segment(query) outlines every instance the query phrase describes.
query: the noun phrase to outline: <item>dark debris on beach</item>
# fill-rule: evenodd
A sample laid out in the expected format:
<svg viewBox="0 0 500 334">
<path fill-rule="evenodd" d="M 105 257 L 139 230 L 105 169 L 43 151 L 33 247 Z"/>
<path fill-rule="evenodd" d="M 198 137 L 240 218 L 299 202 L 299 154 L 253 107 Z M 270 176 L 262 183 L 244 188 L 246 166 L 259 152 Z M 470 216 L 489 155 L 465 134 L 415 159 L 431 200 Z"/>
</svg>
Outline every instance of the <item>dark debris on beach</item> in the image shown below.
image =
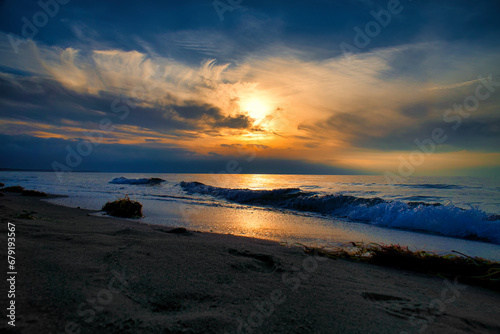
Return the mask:
<svg viewBox="0 0 500 334">
<path fill-rule="evenodd" d="M 491 290 L 500 291 L 500 263 L 477 257 L 471 257 L 456 251 L 452 251 L 456 254 L 441 255 L 424 251 L 412 251 L 408 247 L 397 244 L 388 245 L 375 243 L 366 244 L 361 242 L 352 242 L 343 247 L 325 248 L 317 248 L 301 245 L 307 254 L 315 254 L 334 259 L 342 258 L 350 260 L 359 261 L 411 271 L 432 274 L 451 279 L 458 279 L 460 282 L 472 285 L 480 286 Z"/>
<path fill-rule="evenodd" d="M 19 193 L 24 196 L 42 197 L 46 197 L 47 195 L 46 193 L 34 190 L 28 190 L 18 185 L 17 186 L 13 186 L 7 187 L 0 189 L 0 191 L 14 193 Z M 3 186 L 3 183 L 0 183 L 1 186 Z"/>
<path fill-rule="evenodd" d="M 22 193 L 25 189 L 23 187 L 19 186 L 9 186 L 11 187 L 7 187 L 0 189 L 1 191 L 15 193 Z"/>
<path fill-rule="evenodd" d="M 124 218 L 134 218 L 143 217 L 142 210 L 142 204 L 138 202 L 131 200 L 127 194 L 124 198 L 120 198 L 112 202 L 107 202 L 101 209 L 106 212 L 112 216 Z"/>
</svg>

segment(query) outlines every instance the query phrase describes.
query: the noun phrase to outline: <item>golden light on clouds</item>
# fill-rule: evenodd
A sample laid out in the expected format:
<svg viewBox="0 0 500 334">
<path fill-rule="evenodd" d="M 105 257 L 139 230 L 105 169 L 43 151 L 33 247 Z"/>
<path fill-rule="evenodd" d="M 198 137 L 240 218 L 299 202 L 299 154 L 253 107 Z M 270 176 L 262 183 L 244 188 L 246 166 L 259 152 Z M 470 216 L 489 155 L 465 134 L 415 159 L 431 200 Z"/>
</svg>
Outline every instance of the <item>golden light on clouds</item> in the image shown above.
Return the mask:
<svg viewBox="0 0 500 334">
<path fill-rule="evenodd" d="M 341 56 L 316 61 L 282 49 L 279 56 L 249 57 L 240 62 L 224 62 L 206 58 L 197 64 L 189 64 L 170 58 L 133 51 L 113 50 L 92 50 L 85 54 L 74 48 L 61 49 L 30 42 L 20 46 L 22 53 L 6 59 L 5 66 L 34 74 L 33 84 L 22 86 L 30 93 L 44 99 L 57 84 L 64 88 L 64 94 L 72 96 L 70 103 L 48 98 L 49 109 L 59 110 L 54 119 L 60 118 L 60 124 L 36 122 L 28 117 L 22 120 L 4 119 L 0 133 L 22 133 L 43 138 L 59 138 L 71 140 L 84 138 L 87 131 L 99 132 L 106 143 L 176 148 L 200 155 L 216 154 L 230 156 L 238 155 L 237 147 L 260 146 L 259 157 L 306 160 L 310 162 L 379 173 L 398 166 L 400 154 L 414 149 L 414 139 L 426 139 L 435 127 L 444 127 L 452 125 L 443 121 L 443 112 L 465 98 L 479 81 L 473 77 L 456 78 L 457 69 L 463 68 L 463 64 L 478 63 L 481 55 L 471 54 L 454 61 L 434 78 L 426 78 L 425 83 L 393 72 L 394 60 L 409 54 L 446 54 L 444 47 L 428 43 L 399 46 L 356 55 L 347 63 Z M 461 146 L 454 147 L 451 138 L 446 149 L 440 146 L 417 172 L 429 173 L 458 165 L 467 168 L 477 166 L 470 161 L 479 161 L 484 166 L 499 164 L 498 156 L 488 155 L 488 150 L 481 148 L 473 158 L 470 153 L 459 153 Z M 488 124 L 481 129 L 494 133 L 496 106 L 493 96 L 467 119 L 460 132 L 466 135 L 472 131 L 466 124 Z M 112 131 L 100 131 L 97 123 L 108 117 L 114 122 Z M 10 107 L 34 110 L 34 106 L 6 100 Z M 10 82 L 25 80 L 12 74 L 0 74 L 0 79 Z M 49 78 L 54 81 L 45 92 L 40 93 L 42 78 Z M 487 61 L 482 75 L 487 77 L 489 68 Z M 115 112 L 126 107 L 129 113 Z"/>
<path fill-rule="evenodd" d="M 254 97 L 243 99 L 240 103 L 241 108 L 248 113 L 250 117 L 251 117 L 257 121 L 261 120 L 267 116 L 271 110 L 269 106 L 262 98 Z"/>
</svg>

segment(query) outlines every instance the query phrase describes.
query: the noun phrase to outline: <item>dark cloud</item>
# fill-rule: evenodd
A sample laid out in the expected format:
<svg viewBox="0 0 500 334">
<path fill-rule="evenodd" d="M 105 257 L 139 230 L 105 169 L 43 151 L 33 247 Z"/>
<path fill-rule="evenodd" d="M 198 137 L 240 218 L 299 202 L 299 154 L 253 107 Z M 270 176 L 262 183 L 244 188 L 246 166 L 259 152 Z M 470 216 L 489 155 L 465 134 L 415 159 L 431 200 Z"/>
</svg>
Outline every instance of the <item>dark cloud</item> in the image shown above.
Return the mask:
<svg viewBox="0 0 500 334">
<path fill-rule="evenodd" d="M 219 121 L 218 121 L 213 125 L 216 127 L 228 128 L 237 129 L 247 129 L 251 128 L 252 124 L 252 120 L 246 115 L 241 114 L 234 117 L 230 116 L 228 117 L 224 117 Z"/>
<path fill-rule="evenodd" d="M 67 89 L 57 82 L 49 79 L 33 77 L 29 78 L 12 76 L 2 76 L 0 80 L 0 117 L 4 118 L 29 120 L 55 126 L 67 126 L 66 120 L 70 120 L 82 128 L 96 129 L 102 119 L 108 118 L 118 125 L 129 125 L 179 137 L 193 136 L 192 131 L 204 132 L 209 131 L 214 134 L 219 130 L 224 128 L 246 130 L 251 130 L 252 121 L 247 115 L 239 114 L 232 116 L 224 115 L 220 109 L 211 105 L 194 101 L 187 101 L 181 105 L 156 105 L 152 107 L 141 106 L 132 99 L 126 99 L 108 92 L 100 92 L 96 95 L 75 92 Z M 183 133 L 190 130 L 192 133 Z"/>
<path fill-rule="evenodd" d="M 34 77 L 30 77 L 0 76 L 0 96 L 2 107 L 0 112 L 0 116 L 5 117 L 11 117 L 20 116 L 37 121 L 54 125 L 62 125 L 61 121 L 65 119 L 70 119 L 76 122 L 95 122 L 100 120 L 95 111 L 100 111 L 106 113 L 111 113 L 112 96 L 101 94 L 97 95 L 83 94 L 74 92 L 65 88 L 58 82 L 50 79 Z"/>
<path fill-rule="evenodd" d="M 342 41 L 352 43 L 355 33 L 352 29 L 357 26 L 364 30 L 365 24 L 373 20 L 370 10 L 378 11 L 387 9 L 387 2 L 361 1 L 324 1 L 316 0 L 311 2 L 278 0 L 274 1 L 245 1 L 238 7 L 224 13 L 222 22 L 211 1 L 192 0 L 179 2 L 146 0 L 138 2 L 132 1 L 119 2 L 90 0 L 83 2 L 73 1 L 61 6 L 58 14 L 36 35 L 36 39 L 48 45 L 64 45 L 82 49 L 95 47 L 138 51 L 151 54 L 161 54 L 195 64 L 208 57 L 215 57 L 221 60 L 241 60 L 249 55 L 280 45 L 285 45 L 301 50 L 308 49 L 315 50 L 311 57 L 329 57 L 340 54 L 339 45 Z M 436 40 L 464 40 L 471 43 L 488 40 L 495 41 L 499 31 L 497 15 L 499 7 L 498 1 L 478 0 L 473 3 L 473 11 L 469 1 L 402 2 L 403 12 L 393 16 L 390 24 L 361 51 L 419 41 L 426 37 Z M 0 30 L 20 35 L 23 24 L 22 17 L 32 18 L 33 14 L 41 10 L 37 1 L 19 0 L 0 2 Z"/>
<path fill-rule="evenodd" d="M 405 106 L 401 108 L 401 113 L 406 116 L 417 119 L 425 119 L 429 114 L 432 110 L 433 106 L 426 103 L 415 103 L 417 104 L 413 104 Z"/>
<path fill-rule="evenodd" d="M 415 140 L 424 140 L 432 137 L 434 129 L 443 129 L 447 138 L 445 142 L 438 147 L 438 151 L 454 151 L 467 149 L 471 151 L 486 152 L 497 152 L 500 141 L 500 116 L 494 112 L 496 106 L 500 105 L 500 94 L 492 94 L 490 98 L 481 102 L 477 110 L 470 112 L 468 117 L 455 112 L 447 115 L 446 122 L 444 118 L 445 113 L 453 109 L 455 104 L 461 105 L 465 97 L 474 95 L 475 83 L 454 89 L 449 93 L 443 92 L 432 102 L 422 102 L 403 106 L 395 110 L 395 114 L 378 113 L 373 111 L 357 110 L 350 112 L 337 113 L 323 121 L 312 124 L 300 124 L 299 129 L 307 132 L 311 135 L 303 139 L 328 139 L 324 133 L 335 133 L 336 136 L 354 147 L 365 148 L 383 151 L 403 151 L 416 149 Z M 313 148 L 318 147 L 313 143 L 305 147 Z M 401 117 L 405 116 L 407 120 Z"/>
<path fill-rule="evenodd" d="M 21 60 L 30 59 L 34 62 L 12 61 L 13 52 L 6 38 L 0 45 L 0 121 L 33 122 L 33 126 L 22 124 L 2 129 L 5 134 L 33 133 L 49 127 L 46 131 L 64 137 L 83 136 L 68 128 L 96 129 L 102 119 L 109 118 L 118 129 L 106 135 L 107 142 L 144 134 L 142 146 L 100 145 L 84 163 L 87 169 L 119 169 L 118 161 L 128 169 L 171 166 L 191 172 L 199 167 L 189 165 L 196 155 L 202 170 L 218 169 L 224 158 L 213 154 L 201 157 L 190 151 L 159 144 L 156 138 L 181 139 L 199 138 L 201 134 L 220 137 L 224 132 L 273 132 L 252 126 L 253 120 L 245 114 L 225 114 L 218 108 L 203 101 L 178 99 L 167 89 L 161 92 L 166 102 L 144 100 L 133 107 L 120 100 L 120 93 L 127 91 L 126 84 L 93 94 L 76 92 L 51 79 L 47 69 L 54 63 L 76 65 L 67 75 L 76 75 L 81 70 L 92 77 L 101 75 L 93 57 L 96 50 L 138 51 L 144 55 L 140 68 L 149 60 L 165 60 L 192 70 L 169 82 L 193 93 L 212 87 L 209 78 L 199 84 L 196 70 L 204 59 L 217 59 L 218 64 L 230 64 L 227 72 L 242 65 L 274 58 L 305 60 L 304 67 L 326 59 L 332 63 L 342 56 L 339 45 L 343 42 L 354 44 L 355 26 L 363 30 L 367 23 L 374 20 L 370 12 L 385 10 L 388 3 L 368 0 L 346 1 L 315 0 L 311 2 L 246 0 L 238 8 L 224 13 L 224 21 L 220 19 L 211 1 L 188 0 L 175 2 L 150 0 L 121 2 L 89 0 L 84 2 L 72 1 L 60 7 L 60 12 L 33 37 L 33 57 L 19 54 Z M 409 87 L 433 85 L 445 86 L 476 79 L 478 75 L 496 74 L 498 67 L 493 65 L 498 53 L 498 36 L 500 32 L 498 1 L 478 0 L 472 4 L 467 0 L 403 2 L 404 11 L 391 17 L 390 25 L 374 36 L 360 52 L 378 54 L 384 66 L 378 66 L 374 75 L 382 82 L 409 84 Z M 480 106 L 491 109 L 478 112 L 466 119 L 457 131 L 450 130 L 451 124 L 442 122 L 442 112 L 474 92 L 475 86 L 417 93 L 416 102 L 385 114 L 379 110 L 362 110 L 372 106 L 368 96 L 364 107 L 356 103 L 321 122 L 313 121 L 298 127 L 310 135 L 293 137 L 307 142 L 304 147 L 319 148 L 323 140 L 331 140 L 333 135 L 357 148 L 371 148 L 384 151 L 413 149 L 415 138 L 427 138 L 435 127 L 442 127 L 449 131 L 448 149 L 468 149 L 478 151 L 498 151 L 498 118 L 494 107 L 499 105 L 499 93 Z M 29 165 L 32 160 L 45 165 L 64 156 L 66 145 L 78 143 L 54 139 L 35 139 L 31 137 L 2 137 L 7 146 L 2 148 L 7 162 Z M 40 8 L 37 0 L 0 1 L 0 32 L 20 35 L 23 24 L 22 17 L 32 18 Z M 268 167 L 260 160 L 247 169 L 259 172 L 321 171 L 336 172 L 329 167 L 284 160 L 266 160 Z M 77 50 L 78 61 L 62 58 L 55 50 Z M 250 72 L 242 81 L 258 81 L 259 75 Z M 117 99 L 119 107 L 128 109 L 126 118 L 115 110 Z M 285 131 L 273 130 L 276 136 L 284 136 Z M 182 87 L 185 78 L 196 78 Z M 280 72 L 271 70 L 272 75 L 280 76 Z M 371 72 L 369 66 L 359 72 Z M 61 74 L 63 66 L 54 68 Z M 274 116 L 269 115 L 265 120 L 270 122 Z M 38 77 L 26 69 L 37 71 Z"/>
<path fill-rule="evenodd" d="M 222 156 L 215 153 L 208 155 L 201 155 L 185 149 L 161 146 L 162 148 L 137 145 L 102 144 L 94 145 L 90 154 L 81 157 L 81 162 L 73 170 L 88 170 L 108 172 L 171 172 L 194 173 L 215 173 L 226 172 L 226 168 L 229 161 L 236 160 L 242 169 L 242 173 L 310 174 L 358 174 L 363 172 L 353 170 L 306 162 L 301 160 L 261 158 L 257 157 L 250 162 L 240 156 Z M 82 142 L 50 138 L 46 139 L 22 135 L 14 136 L 0 135 L 0 157 L 9 157 L 9 160 L 2 160 L 1 168 L 19 168 L 51 170 L 54 162 L 68 166 L 66 159 L 72 151 L 70 160 L 74 161 L 74 156 Z"/>
<path fill-rule="evenodd" d="M 238 144 L 222 144 L 219 146 L 229 148 L 244 148 L 242 147 L 249 148 L 257 149 L 259 150 L 266 149 L 270 148 L 270 146 L 259 144 L 244 144 L 246 145 Z"/>
<path fill-rule="evenodd" d="M 252 125 L 252 120 L 246 115 L 241 114 L 233 116 L 224 116 L 220 108 L 207 104 L 201 104 L 194 101 L 188 101 L 185 105 L 179 106 L 170 106 L 171 110 L 175 112 L 179 116 L 184 119 L 192 122 L 191 124 L 202 122 L 204 125 L 208 125 L 213 128 L 249 129 Z"/>
<path fill-rule="evenodd" d="M 383 136 L 376 136 L 369 133 L 357 133 L 356 137 L 352 139 L 351 143 L 357 147 L 361 147 L 385 151 L 403 151 L 412 150 L 416 148 L 415 140 L 421 141 L 432 139 L 432 134 L 435 129 L 442 129 L 447 138 L 442 144 L 437 146 L 437 152 L 467 150 L 479 152 L 497 152 L 500 141 L 500 118 L 494 119 L 477 118 L 473 119 L 465 119 L 456 130 L 452 126 L 456 123 L 448 123 L 441 121 L 429 121 L 416 124 L 414 126 L 402 128 L 388 133 Z"/>
</svg>

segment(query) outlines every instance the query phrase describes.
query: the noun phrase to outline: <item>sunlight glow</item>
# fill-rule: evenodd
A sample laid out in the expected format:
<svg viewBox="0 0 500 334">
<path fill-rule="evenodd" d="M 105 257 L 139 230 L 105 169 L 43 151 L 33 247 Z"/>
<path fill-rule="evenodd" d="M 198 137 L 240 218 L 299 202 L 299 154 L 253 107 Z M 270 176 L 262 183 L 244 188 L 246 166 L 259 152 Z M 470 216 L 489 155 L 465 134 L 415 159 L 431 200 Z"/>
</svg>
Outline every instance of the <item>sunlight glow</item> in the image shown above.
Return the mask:
<svg viewBox="0 0 500 334">
<path fill-rule="evenodd" d="M 247 98 L 242 98 L 240 104 L 242 111 L 247 112 L 249 116 L 256 120 L 258 122 L 264 119 L 271 111 L 273 109 L 268 99 L 264 97 L 256 96 L 251 96 Z"/>
</svg>

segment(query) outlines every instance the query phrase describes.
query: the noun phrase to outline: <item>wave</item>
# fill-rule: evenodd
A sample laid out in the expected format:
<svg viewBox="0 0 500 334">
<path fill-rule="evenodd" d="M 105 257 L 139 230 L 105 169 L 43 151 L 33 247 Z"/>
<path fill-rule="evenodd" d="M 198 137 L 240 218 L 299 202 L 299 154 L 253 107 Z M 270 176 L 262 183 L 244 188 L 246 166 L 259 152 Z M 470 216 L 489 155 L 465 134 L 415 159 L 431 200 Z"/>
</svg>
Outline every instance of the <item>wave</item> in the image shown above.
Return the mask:
<svg viewBox="0 0 500 334">
<path fill-rule="evenodd" d="M 465 186 L 464 186 L 448 184 L 398 184 L 395 186 L 404 187 L 416 188 L 429 189 L 460 189 L 469 188 Z"/>
<path fill-rule="evenodd" d="M 388 201 L 377 197 L 367 198 L 338 194 L 322 195 L 311 192 L 303 191 L 298 188 L 289 188 L 266 190 L 236 189 L 210 186 L 199 182 L 183 182 L 179 185 L 189 193 L 196 193 L 225 199 L 237 203 L 319 213 L 331 216 L 358 221 L 380 226 L 405 229 L 461 238 L 481 240 L 500 244 L 500 222 L 497 216 L 489 216 L 483 211 L 476 208 L 464 209 L 448 204 L 416 202 Z"/>
<path fill-rule="evenodd" d="M 431 196 L 415 195 L 417 196 L 412 196 L 400 197 L 398 198 L 408 201 L 419 201 L 424 200 L 428 201 L 433 200 L 441 200 L 444 198 L 440 196 Z"/>
<path fill-rule="evenodd" d="M 128 179 L 124 177 L 119 177 L 110 181 L 109 183 L 114 184 L 118 184 L 139 185 L 157 185 L 167 181 L 164 180 L 159 178 L 146 178 L 132 179 Z"/>
</svg>

